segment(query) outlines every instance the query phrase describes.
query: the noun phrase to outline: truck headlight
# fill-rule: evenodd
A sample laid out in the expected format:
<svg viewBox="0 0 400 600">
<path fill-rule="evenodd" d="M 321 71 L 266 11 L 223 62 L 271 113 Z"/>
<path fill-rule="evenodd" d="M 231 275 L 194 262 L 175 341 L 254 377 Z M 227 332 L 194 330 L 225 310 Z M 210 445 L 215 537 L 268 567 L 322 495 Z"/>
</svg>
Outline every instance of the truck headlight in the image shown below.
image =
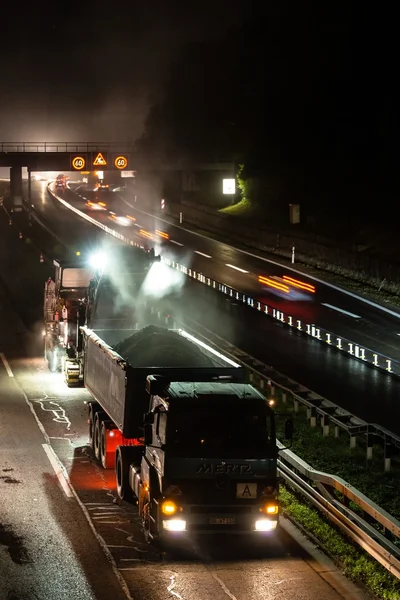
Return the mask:
<svg viewBox="0 0 400 600">
<path fill-rule="evenodd" d="M 278 522 L 275 520 L 264 519 L 260 519 L 255 522 L 255 530 L 258 531 L 263 532 L 267 532 L 275 530 L 277 526 Z"/>
<path fill-rule="evenodd" d="M 185 520 L 177 519 L 170 519 L 168 520 L 164 520 L 163 523 L 163 527 L 165 530 L 178 532 L 185 531 L 186 531 L 186 522 Z"/>
</svg>

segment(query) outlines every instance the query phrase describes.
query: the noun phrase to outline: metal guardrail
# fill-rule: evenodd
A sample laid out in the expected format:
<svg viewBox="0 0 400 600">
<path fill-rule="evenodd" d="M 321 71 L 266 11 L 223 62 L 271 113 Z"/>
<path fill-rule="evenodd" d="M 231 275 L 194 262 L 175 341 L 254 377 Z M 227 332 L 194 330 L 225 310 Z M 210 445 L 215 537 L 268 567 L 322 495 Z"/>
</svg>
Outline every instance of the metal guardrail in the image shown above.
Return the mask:
<svg viewBox="0 0 400 600">
<path fill-rule="evenodd" d="M 165 263 L 181 272 L 231 299 L 256 310 L 288 327 L 308 336 L 348 356 L 388 374 L 400 377 L 400 362 L 388 356 L 363 346 L 342 336 L 337 335 L 312 323 L 305 322 L 255 299 L 249 295 L 208 277 L 201 273 L 170 259 L 161 257 Z"/>
<path fill-rule="evenodd" d="M 393 575 L 400 579 L 400 549 L 393 541 L 400 542 L 400 522 L 394 518 L 345 481 L 335 476 L 317 471 L 288 450 L 281 450 L 282 459 L 278 461 L 279 472 L 287 485 L 298 492 L 325 514 L 348 536 L 383 566 Z M 360 515 L 344 504 L 350 501 L 359 507 L 367 518 Z M 336 490 L 340 492 L 342 499 L 341 503 L 331 490 Z M 388 532 L 392 539 L 387 539 Z"/>
<path fill-rule="evenodd" d="M 277 439 L 278 445 L 281 449 L 281 458 L 278 462 L 279 472 L 285 483 L 309 500 L 318 510 L 324 513 L 355 542 L 379 562 L 395 577 L 400 578 L 400 548 L 394 544 L 400 542 L 400 522 L 356 489 L 341 478 L 315 470 L 289 450 L 284 449 Z M 354 434 L 368 433 L 368 427 L 372 427 L 384 435 L 390 436 L 400 449 L 400 439 L 377 425 L 370 425 L 322 397 L 315 394 L 306 388 L 287 378 L 276 371 L 251 357 L 253 365 L 242 359 L 250 356 L 239 350 L 240 359 L 236 353 L 233 357 L 251 370 L 254 380 L 254 372 L 260 376 L 259 383 L 262 390 L 266 381 L 274 395 L 273 386 L 279 387 L 284 394 L 291 394 L 296 400 L 332 420 L 337 427 L 341 427 Z M 362 516 L 347 506 L 349 500 L 362 511 Z M 334 496 L 332 491 L 340 492 L 340 497 Z M 211 346 L 216 344 L 205 338 Z M 123 236 L 115 235 L 124 242 Z M 87 221 L 95 221 L 88 216 Z M 81 213 L 76 208 L 74 212 Z M 112 230 L 112 236 L 117 233 Z M 103 230 L 110 229 L 104 226 Z M 232 350 L 232 345 L 228 344 Z M 226 349 L 222 348 L 226 354 Z"/>
<path fill-rule="evenodd" d="M 134 148 L 132 143 L 124 142 L 120 143 L 116 142 L 0 142 L 0 152 L 5 153 L 44 153 L 49 152 L 53 153 L 58 152 L 97 152 L 101 151 L 108 152 L 124 152 L 129 153 L 133 152 Z"/>
</svg>

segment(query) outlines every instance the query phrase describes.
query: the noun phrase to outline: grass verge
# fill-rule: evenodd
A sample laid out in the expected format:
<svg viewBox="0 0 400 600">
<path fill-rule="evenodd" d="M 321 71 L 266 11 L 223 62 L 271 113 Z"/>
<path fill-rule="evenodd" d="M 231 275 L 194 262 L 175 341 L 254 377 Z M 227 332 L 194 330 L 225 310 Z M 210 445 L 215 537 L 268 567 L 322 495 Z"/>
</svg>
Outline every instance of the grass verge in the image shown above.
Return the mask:
<svg viewBox="0 0 400 600">
<path fill-rule="evenodd" d="M 306 534 L 310 534 L 325 552 L 334 559 L 335 563 L 343 569 L 343 573 L 350 579 L 362 583 L 371 593 L 384 600 L 400 600 L 400 581 L 367 554 L 345 538 L 341 532 L 310 505 L 305 502 L 303 498 L 299 500 L 287 487 L 281 486 L 280 499 L 281 505 L 287 517 L 302 528 Z"/>
<path fill-rule="evenodd" d="M 350 450 L 349 435 L 342 431 L 338 438 L 323 435 L 320 427 L 312 427 L 308 424 L 306 408 L 301 406 L 298 413 L 293 413 L 289 403 L 284 403 L 278 394 L 277 401 L 277 412 L 294 416 L 295 433 L 291 450 L 315 469 L 341 477 L 395 517 L 400 519 L 400 471 L 398 463 L 393 463 L 393 470 L 388 473 L 384 473 L 383 452 L 382 447 L 374 446 L 372 461 L 366 461 L 366 446 L 364 438 L 358 439 L 356 448 Z M 350 579 L 361 582 L 371 593 L 384 600 L 400 600 L 400 581 L 349 539 L 326 517 L 317 511 L 313 505 L 286 485 L 281 485 L 280 500 L 284 513 L 314 539 L 321 547 L 336 563 Z M 282 435 L 283 421 L 278 420 L 278 438 Z M 355 512 L 362 513 L 358 506 L 350 501 L 350 508 Z"/>
<path fill-rule="evenodd" d="M 340 432 L 339 438 L 333 438 L 332 431 L 330 436 L 323 436 L 321 427 L 310 427 L 307 421 L 305 407 L 300 407 L 299 413 L 292 413 L 290 406 L 277 401 L 277 412 L 293 416 L 295 431 L 291 450 L 315 469 L 341 477 L 394 517 L 400 520 L 400 469 L 397 461 L 392 460 L 392 470 L 384 473 L 384 460 L 383 449 L 377 445 L 373 447 L 373 458 L 370 462 L 366 460 L 366 441 L 362 438 L 357 439 L 357 447 L 351 450 L 349 436 L 344 431 Z M 278 431 L 278 439 L 282 433 L 279 422 Z"/>
<path fill-rule="evenodd" d="M 218 212 L 229 215 L 234 216 L 251 216 L 254 212 L 254 208 L 250 200 L 246 199 L 242 199 L 242 200 L 235 204 L 221 209 L 220 208 Z"/>
</svg>

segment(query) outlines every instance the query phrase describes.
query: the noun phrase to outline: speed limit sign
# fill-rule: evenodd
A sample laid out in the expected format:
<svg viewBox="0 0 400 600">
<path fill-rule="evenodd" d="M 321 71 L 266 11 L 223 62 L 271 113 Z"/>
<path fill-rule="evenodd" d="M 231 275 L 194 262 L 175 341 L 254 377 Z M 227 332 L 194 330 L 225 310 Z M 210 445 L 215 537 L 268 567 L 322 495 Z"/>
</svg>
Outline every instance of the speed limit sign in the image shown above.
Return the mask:
<svg viewBox="0 0 400 600">
<path fill-rule="evenodd" d="M 122 170 L 127 168 L 128 164 L 128 160 L 127 156 L 118 155 L 120 156 L 116 156 L 114 160 L 114 166 L 118 169 Z"/>
<path fill-rule="evenodd" d="M 71 157 L 71 165 L 74 170 L 79 170 L 79 171 L 84 169 L 86 165 L 86 160 L 84 156 L 75 156 Z"/>
</svg>

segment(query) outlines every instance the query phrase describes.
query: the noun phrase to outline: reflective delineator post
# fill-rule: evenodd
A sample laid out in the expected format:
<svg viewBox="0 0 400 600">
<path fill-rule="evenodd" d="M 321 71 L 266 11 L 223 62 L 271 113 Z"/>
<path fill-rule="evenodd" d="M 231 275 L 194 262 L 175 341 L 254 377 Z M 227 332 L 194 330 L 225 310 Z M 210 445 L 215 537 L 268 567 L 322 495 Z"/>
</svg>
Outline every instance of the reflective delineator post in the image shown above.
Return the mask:
<svg viewBox="0 0 400 600">
<path fill-rule="evenodd" d="M 292 246 L 292 257 L 291 261 L 293 265 L 295 261 L 295 246 Z"/>
<path fill-rule="evenodd" d="M 183 214 L 184 213 L 180 212 L 179 219 L 180 219 L 180 223 L 184 222 L 183 221 Z"/>
</svg>

